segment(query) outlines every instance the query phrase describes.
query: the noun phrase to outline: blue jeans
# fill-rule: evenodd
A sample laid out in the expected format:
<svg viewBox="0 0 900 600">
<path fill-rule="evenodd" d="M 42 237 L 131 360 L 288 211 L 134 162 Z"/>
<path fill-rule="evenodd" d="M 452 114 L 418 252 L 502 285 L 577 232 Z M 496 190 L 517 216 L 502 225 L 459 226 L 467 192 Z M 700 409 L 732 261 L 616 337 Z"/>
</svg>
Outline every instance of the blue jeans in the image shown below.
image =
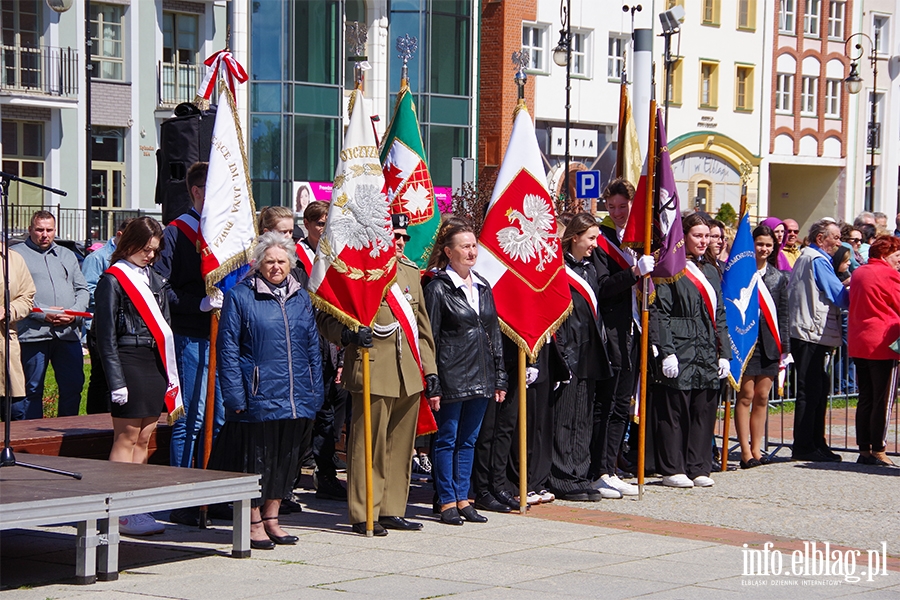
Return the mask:
<svg viewBox="0 0 900 600">
<path fill-rule="evenodd" d="M 488 398 L 480 398 L 440 405 L 440 410 L 435 413 L 438 429 L 433 443 L 432 460 L 436 486 L 439 502 L 445 504 L 467 500 L 474 458 L 474 448 L 488 404 Z"/>
<path fill-rule="evenodd" d="M 175 334 L 174 338 L 175 350 L 185 414 L 174 423 L 171 430 L 170 466 L 192 467 L 195 451 L 199 458 L 198 438 L 204 422 L 207 387 L 209 348 L 209 339 L 190 337 Z M 216 384 L 214 423 L 213 431 L 216 435 L 224 423 L 224 409 L 218 378 Z"/>
<path fill-rule="evenodd" d="M 23 408 L 14 406 L 11 412 L 12 418 L 39 419 L 43 417 L 43 401 L 45 378 L 48 365 L 52 364 L 59 392 L 58 416 L 73 416 L 78 415 L 84 380 L 82 346 L 78 341 L 66 341 L 55 339 L 46 341 L 30 342 L 20 342 L 21 356 L 26 383 L 26 395 L 25 400 L 15 403 Z"/>
</svg>

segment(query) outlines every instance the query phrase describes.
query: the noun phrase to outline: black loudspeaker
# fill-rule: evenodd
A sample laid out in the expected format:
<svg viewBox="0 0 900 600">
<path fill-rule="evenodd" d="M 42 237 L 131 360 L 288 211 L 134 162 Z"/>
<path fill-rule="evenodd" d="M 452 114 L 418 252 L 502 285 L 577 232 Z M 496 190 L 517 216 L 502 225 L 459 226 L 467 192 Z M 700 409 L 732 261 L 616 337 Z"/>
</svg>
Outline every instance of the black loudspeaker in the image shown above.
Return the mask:
<svg viewBox="0 0 900 600">
<path fill-rule="evenodd" d="M 216 107 L 212 105 L 209 110 L 202 111 L 190 103 L 182 103 L 175 108 L 175 116 L 163 122 L 160 127 L 160 146 L 157 152 L 157 163 L 158 171 L 155 200 L 156 204 L 162 205 L 162 216 L 164 225 L 190 210 L 192 203 L 185 182 L 185 177 L 190 166 L 197 161 L 209 161 L 212 134 L 215 121 Z"/>
</svg>

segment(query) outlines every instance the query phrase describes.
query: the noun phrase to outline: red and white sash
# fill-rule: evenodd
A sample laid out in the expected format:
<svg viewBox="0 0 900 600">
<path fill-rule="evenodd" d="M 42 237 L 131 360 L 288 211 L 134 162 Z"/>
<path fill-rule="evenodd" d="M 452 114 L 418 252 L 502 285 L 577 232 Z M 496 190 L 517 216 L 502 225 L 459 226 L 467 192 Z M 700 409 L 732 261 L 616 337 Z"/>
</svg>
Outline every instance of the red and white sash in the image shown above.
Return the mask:
<svg viewBox="0 0 900 600">
<path fill-rule="evenodd" d="M 307 275 L 311 276 L 312 272 L 313 262 L 315 258 L 315 253 L 309 246 L 305 239 L 301 239 L 296 244 L 296 252 L 299 259 L 304 265 Z"/>
<path fill-rule="evenodd" d="M 174 220 L 170 223 L 173 225 L 187 237 L 191 244 L 197 247 L 198 241 L 200 236 L 199 232 L 200 226 L 199 220 L 190 213 L 185 213 Z"/>
<path fill-rule="evenodd" d="M 608 255 L 624 270 L 630 269 L 634 264 L 634 257 L 628 253 L 622 250 L 605 236 L 601 233 L 597 238 L 597 246 L 601 249 Z"/>
<path fill-rule="evenodd" d="M 716 326 L 717 297 L 714 289 L 698 265 L 693 260 L 688 260 L 685 269 L 685 276 L 694 284 L 701 296 L 709 314 L 714 330 Z"/>
<path fill-rule="evenodd" d="M 770 292 L 762 280 L 762 278 L 758 278 L 758 286 L 760 310 L 763 320 L 767 325 L 775 340 L 779 355 L 779 357 L 782 353 L 782 344 L 780 338 L 779 329 L 776 306 Z"/>
<path fill-rule="evenodd" d="M 423 385 L 426 385 L 424 370 L 419 349 L 419 334 L 417 322 L 411 305 L 396 281 L 389 289 L 385 296 L 385 300 L 407 339 L 410 350 L 418 366 Z M 419 415 L 417 421 L 417 436 L 430 434 L 437 431 L 437 425 L 423 390 L 420 399 Z"/>
<path fill-rule="evenodd" d="M 569 279 L 570 287 L 583 297 L 591 308 L 595 321 L 598 317 L 598 303 L 596 295 L 588 283 L 576 272 L 567 265 L 566 270 Z"/>
<path fill-rule="evenodd" d="M 149 329 L 154 339 L 166 372 L 168 385 L 165 397 L 165 404 L 169 414 L 168 419 L 170 425 L 184 413 L 181 391 L 179 387 L 179 378 L 176 360 L 173 333 L 149 287 L 125 261 L 121 260 L 108 268 L 106 272 L 115 277 Z"/>
</svg>

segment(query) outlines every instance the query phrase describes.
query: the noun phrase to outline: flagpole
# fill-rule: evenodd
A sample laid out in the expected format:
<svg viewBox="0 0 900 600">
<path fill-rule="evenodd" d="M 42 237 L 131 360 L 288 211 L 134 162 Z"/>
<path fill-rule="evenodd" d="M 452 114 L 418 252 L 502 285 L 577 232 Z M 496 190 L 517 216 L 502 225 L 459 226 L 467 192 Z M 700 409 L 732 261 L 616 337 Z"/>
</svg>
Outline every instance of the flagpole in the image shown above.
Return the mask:
<svg viewBox="0 0 900 600">
<path fill-rule="evenodd" d="M 639 499 L 642 501 L 645 475 L 646 430 L 647 410 L 647 397 L 649 326 L 649 317 L 650 273 L 642 277 L 641 341 L 640 356 L 639 426 L 638 473 Z M 650 100 L 650 121 L 647 160 L 647 182 L 646 189 L 644 229 L 644 256 L 650 255 L 651 251 L 656 159 L 656 130 L 657 124 L 655 99 Z"/>
<path fill-rule="evenodd" d="M 526 396 L 527 392 L 526 377 L 526 354 L 524 349 L 520 347 L 518 351 L 518 380 L 519 440 L 519 480 L 520 514 L 526 514 L 527 510 L 527 410 Z"/>
<path fill-rule="evenodd" d="M 625 176 L 625 151 L 626 129 L 626 118 L 627 84 L 625 67 L 623 66 L 620 88 L 617 146 L 616 169 L 616 177 L 620 178 Z M 624 55 L 623 57 L 623 64 L 624 66 Z"/>
<path fill-rule="evenodd" d="M 361 359 L 363 370 L 363 410 L 366 478 L 365 482 L 366 494 L 366 537 L 374 537 L 373 523 L 374 519 L 373 484 L 373 458 L 372 443 L 370 375 L 369 348 L 361 348 Z"/>
<path fill-rule="evenodd" d="M 217 358 L 216 350 L 219 319 L 219 310 L 214 310 L 211 316 L 210 331 L 206 398 L 204 422 L 204 438 L 202 462 L 202 469 L 207 468 L 212 449 L 215 408 L 215 393 Z M 208 505 L 200 506 L 199 529 L 206 529 Z"/>
</svg>

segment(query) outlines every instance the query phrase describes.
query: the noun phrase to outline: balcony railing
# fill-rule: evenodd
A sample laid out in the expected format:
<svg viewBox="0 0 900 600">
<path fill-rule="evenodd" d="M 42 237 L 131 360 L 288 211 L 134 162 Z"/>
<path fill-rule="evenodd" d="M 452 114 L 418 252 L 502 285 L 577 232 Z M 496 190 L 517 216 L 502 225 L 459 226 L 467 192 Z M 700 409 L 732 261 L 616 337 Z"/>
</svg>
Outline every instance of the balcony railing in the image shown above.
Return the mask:
<svg viewBox="0 0 900 600">
<path fill-rule="evenodd" d="M 159 106 L 173 107 L 183 102 L 189 102 L 194 99 L 199 85 L 206 68 L 204 64 L 199 65 L 159 62 L 158 66 L 159 88 Z"/>
<path fill-rule="evenodd" d="M 32 48 L 2 45 L 0 49 L 0 90 L 7 93 L 16 93 L 62 97 L 75 97 L 78 92 L 78 85 L 82 75 L 79 69 L 78 51 L 74 49 L 43 46 Z"/>
<path fill-rule="evenodd" d="M 39 210 L 48 210 L 56 216 L 56 238 L 81 242 L 86 238 L 86 212 L 84 208 L 69 208 L 56 205 L 47 206 L 35 205 L 24 205 L 10 204 L 10 219 L 9 236 L 23 238 L 28 235 L 28 229 L 33 213 Z M 91 213 L 91 223 L 92 239 L 96 241 L 104 241 L 115 235 L 116 227 L 123 219 L 144 216 L 150 216 L 160 220 L 162 214 L 158 211 L 154 211 L 99 207 L 93 207 Z"/>
</svg>

